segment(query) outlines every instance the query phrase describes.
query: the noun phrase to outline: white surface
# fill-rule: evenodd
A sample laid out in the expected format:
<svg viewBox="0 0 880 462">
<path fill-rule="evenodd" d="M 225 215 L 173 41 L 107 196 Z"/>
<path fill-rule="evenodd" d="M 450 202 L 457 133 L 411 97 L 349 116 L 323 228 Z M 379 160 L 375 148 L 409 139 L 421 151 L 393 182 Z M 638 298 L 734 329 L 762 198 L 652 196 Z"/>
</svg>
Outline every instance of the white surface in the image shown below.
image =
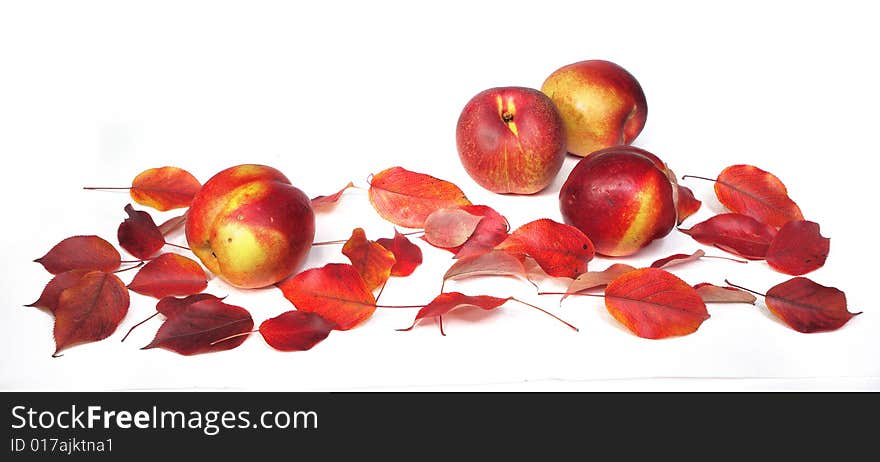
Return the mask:
<svg viewBox="0 0 880 462">
<path fill-rule="evenodd" d="M 700 3 L 507 1 L 429 4 L 377 2 L 203 2 L 5 2 L 0 8 L 0 148 L 4 161 L 4 263 L 0 280 L 0 389 L 493 390 L 880 390 L 880 312 L 876 309 L 877 149 L 875 141 L 880 74 L 875 54 L 880 39 L 869 3 L 741 3 L 723 8 Z M 142 169 L 165 165 L 185 167 L 203 181 L 227 166 L 255 161 L 279 168 L 310 196 L 333 192 L 350 180 L 363 184 L 367 175 L 396 164 L 456 182 L 473 202 L 493 205 L 516 226 L 540 217 L 560 219 L 555 194 L 577 159 L 568 159 L 555 185 L 536 197 L 498 197 L 479 188 L 459 166 L 453 133 L 459 111 L 471 96 L 490 86 L 540 86 L 547 74 L 564 64 L 589 58 L 609 58 L 635 74 L 648 96 L 648 126 L 635 143 L 663 157 L 676 172 L 713 176 L 730 163 L 752 163 L 779 175 L 808 218 L 819 222 L 833 246 L 826 266 L 808 277 L 846 291 L 851 311 L 865 311 L 837 332 L 805 335 L 783 326 L 763 307 L 709 305 L 711 317 L 693 336 L 657 341 L 639 339 L 614 322 L 598 299 L 580 297 L 557 307 L 557 297 L 536 297 L 528 284 L 492 277 L 449 286 L 465 292 L 520 296 L 554 311 L 581 328 L 577 334 L 538 312 L 512 305 L 495 313 L 449 318 L 445 339 L 429 321 L 407 334 L 392 329 L 409 325 L 415 310 L 380 310 L 362 327 L 334 334 L 308 353 L 276 353 L 256 335 L 234 351 L 185 358 L 163 350 L 140 351 L 161 323 L 153 319 L 120 345 L 125 330 L 154 311 L 154 300 L 134 294 L 129 315 L 111 339 L 70 349 L 63 358 L 53 359 L 52 321 L 46 314 L 21 306 L 34 300 L 50 277 L 34 260 L 65 236 L 96 233 L 113 242 L 128 196 L 79 190 L 83 185 L 125 185 Z M 348 191 L 338 209 L 318 219 L 317 240 L 348 238 L 352 227 L 365 227 L 371 239 L 392 235 L 392 226 L 375 216 L 363 190 Z M 732 280 L 763 291 L 787 278 L 759 262 L 746 265 L 708 260 L 681 267 L 675 272 L 690 282 Z M 426 262 L 409 278 L 390 281 L 382 303 L 425 303 L 436 294 L 450 254 L 422 245 Z M 214 279 L 207 290 L 251 310 L 257 323 L 292 307 L 277 290 L 239 292 Z M 700 245 L 675 231 L 628 262 L 642 265 L 672 253 L 695 251 Z M 720 211 L 707 182 L 686 181 L 706 204 L 687 226 Z M 345 259 L 335 247 L 321 247 L 312 252 L 307 267 Z M 604 268 L 609 262 L 596 259 L 591 268 Z"/>
</svg>

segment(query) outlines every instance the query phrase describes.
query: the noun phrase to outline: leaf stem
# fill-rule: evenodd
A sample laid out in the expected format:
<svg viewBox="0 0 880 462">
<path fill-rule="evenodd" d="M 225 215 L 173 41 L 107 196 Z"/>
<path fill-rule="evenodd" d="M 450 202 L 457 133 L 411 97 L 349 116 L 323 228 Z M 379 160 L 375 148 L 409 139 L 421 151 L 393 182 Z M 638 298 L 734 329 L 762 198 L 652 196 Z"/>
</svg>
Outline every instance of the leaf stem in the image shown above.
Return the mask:
<svg viewBox="0 0 880 462">
<path fill-rule="evenodd" d="M 343 244 L 347 242 L 349 240 L 345 239 L 347 240 L 338 240 L 328 241 L 314 242 L 313 241 L 312 246 L 333 245 Z"/>
<path fill-rule="evenodd" d="M 690 178 L 700 179 L 713 182 L 716 182 L 717 180 L 705 177 L 693 175 L 684 175 L 683 174 L 682 179 L 683 180 Z"/>
<path fill-rule="evenodd" d="M 139 322 L 132 326 L 121 340 L 121 342 L 124 342 L 134 329 L 150 320 L 159 314 L 159 312 L 158 311 L 153 314 L 147 318 Z"/>
<path fill-rule="evenodd" d="M 722 256 L 704 255 L 700 258 L 708 258 L 721 259 L 728 260 L 734 262 L 746 264 L 748 263 L 748 261 L 729 257 Z"/>
<path fill-rule="evenodd" d="M 123 272 L 127 271 L 141 267 L 145 265 L 145 261 L 140 261 L 137 265 L 122 269 L 114 271 L 112 272 L 117 274 Z"/>
<path fill-rule="evenodd" d="M 511 298 L 510 300 L 517 302 L 535 309 L 540 311 L 550 316 L 574 330 L 574 331 L 579 332 L 579 329 L 575 326 L 562 319 L 548 311 L 542 308 L 527 302 L 521 300 L 516 298 Z"/>
<path fill-rule="evenodd" d="M 557 295 L 580 296 L 586 296 L 599 297 L 603 298 L 606 296 L 603 294 L 596 294 L 580 292 L 565 293 L 561 292 L 539 292 L 538 295 Z"/>
<path fill-rule="evenodd" d="M 192 250 L 188 247 L 171 243 L 166 241 L 165 244 L 165 245 L 181 249 L 186 250 L 191 252 Z"/>
<path fill-rule="evenodd" d="M 219 343 L 235 338 L 249 335 L 253 333 L 259 332 L 258 328 L 257 330 L 248 331 L 235 334 L 225 337 L 210 343 L 209 346 L 213 346 Z"/>
<path fill-rule="evenodd" d="M 440 332 L 442 336 L 446 336 L 444 329 L 442 315 L 438 315 L 438 319 Z"/>
<path fill-rule="evenodd" d="M 758 292 L 752 290 L 736 284 L 732 283 L 726 279 L 725 278 L 725 283 L 733 287 L 741 289 L 756 295 L 758 295 L 766 298 L 766 294 Z"/>
<path fill-rule="evenodd" d="M 376 303 L 378 304 L 378 301 L 382 294 L 388 282 L 388 279 L 386 279 L 383 283 L 379 291 L 379 292 L 375 298 Z"/>
<path fill-rule="evenodd" d="M 84 187 L 81 189 L 88 190 L 130 190 L 133 188 L 131 187 Z"/>
<path fill-rule="evenodd" d="M 426 305 L 375 305 L 377 309 L 378 308 L 422 308 Z"/>
</svg>

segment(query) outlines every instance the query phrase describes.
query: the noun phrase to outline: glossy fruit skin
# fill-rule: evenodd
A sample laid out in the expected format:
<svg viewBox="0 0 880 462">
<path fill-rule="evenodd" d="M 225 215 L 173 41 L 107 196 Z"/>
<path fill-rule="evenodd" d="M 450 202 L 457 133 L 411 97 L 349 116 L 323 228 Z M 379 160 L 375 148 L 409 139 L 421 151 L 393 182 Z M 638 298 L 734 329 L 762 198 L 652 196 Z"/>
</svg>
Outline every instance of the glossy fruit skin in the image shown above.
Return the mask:
<svg viewBox="0 0 880 462">
<path fill-rule="evenodd" d="M 666 173 L 657 167 L 654 160 L 631 150 L 626 147 L 619 149 L 608 149 L 582 159 L 572 171 L 559 192 L 560 210 L 565 222 L 580 229 L 592 240 L 598 253 L 607 256 L 627 256 L 633 254 L 653 241 L 667 235 L 675 226 L 677 215 L 675 203 L 674 188 Z"/>
<path fill-rule="evenodd" d="M 490 191 L 498 193 L 532 194 L 542 190 L 552 183 L 561 167 L 566 153 L 564 122 L 552 101 L 538 90 L 522 87 L 499 87 L 486 90 L 474 96 L 465 106 L 460 115 L 456 128 L 456 142 L 460 160 L 467 173 L 481 186 Z"/>
<path fill-rule="evenodd" d="M 601 60 L 586 60 L 563 66 L 547 77 L 541 89 L 555 104 L 565 122 L 568 152 L 580 156 L 586 156 L 595 151 L 612 146 L 633 143 L 646 124 L 648 108 L 644 91 L 635 77 L 622 67 L 612 62 Z"/>
<path fill-rule="evenodd" d="M 315 233 L 315 219 L 309 198 L 278 170 L 264 165 L 246 164 L 225 169 L 206 182 L 195 197 L 187 214 L 186 237 L 190 248 L 208 269 L 235 287 L 244 288 L 257 288 L 269 286 L 285 278 L 298 268 L 309 252 Z"/>
</svg>

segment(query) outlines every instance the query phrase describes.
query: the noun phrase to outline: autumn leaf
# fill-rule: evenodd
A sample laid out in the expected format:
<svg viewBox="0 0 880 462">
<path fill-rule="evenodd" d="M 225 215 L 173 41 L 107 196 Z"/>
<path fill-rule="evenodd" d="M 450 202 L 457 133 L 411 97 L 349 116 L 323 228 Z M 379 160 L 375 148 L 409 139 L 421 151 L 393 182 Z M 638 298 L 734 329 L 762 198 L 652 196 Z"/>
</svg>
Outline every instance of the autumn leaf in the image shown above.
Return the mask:
<svg viewBox="0 0 880 462">
<path fill-rule="evenodd" d="M 439 209 L 471 204 L 461 190 L 454 184 L 425 174 L 408 171 L 400 167 L 392 167 L 373 176 L 370 182 L 369 195 L 370 201 L 381 217 L 397 225 L 410 228 L 423 228 L 425 221 L 430 214 Z"/>
<path fill-rule="evenodd" d="M 621 263 L 616 263 L 611 265 L 603 271 L 589 271 L 581 274 L 575 279 L 570 284 L 562 298 L 563 300 L 573 294 L 580 293 L 587 290 L 598 288 L 606 286 L 611 282 L 620 276 L 636 269 L 629 265 Z"/>
<path fill-rule="evenodd" d="M 712 245 L 720 249 L 749 259 L 756 260 L 765 258 L 770 245 L 777 233 L 776 229 L 769 225 L 761 223 L 748 216 L 735 213 L 727 213 L 715 216 L 688 229 L 678 229 L 683 233 L 687 234 L 699 242 L 708 245 Z"/>
<path fill-rule="evenodd" d="M 76 269 L 55 275 L 44 288 L 37 301 L 25 306 L 28 307 L 34 307 L 42 309 L 54 315 L 57 308 L 60 295 L 64 290 L 76 284 L 83 276 L 92 270 Z"/>
<path fill-rule="evenodd" d="M 694 288 L 701 297 L 705 303 L 741 303 L 754 304 L 756 300 L 755 296 L 748 292 L 734 287 L 726 286 L 719 286 L 708 283 L 700 283 L 693 286 Z"/>
<path fill-rule="evenodd" d="M 522 260 L 513 255 L 500 251 L 493 251 L 488 253 L 460 259 L 456 260 L 454 264 L 450 267 L 444 275 L 444 282 L 450 280 L 456 280 L 479 276 L 508 276 L 521 278 L 531 282 Z"/>
<path fill-rule="evenodd" d="M 164 237 L 175 231 L 183 227 L 186 223 L 187 214 L 185 212 L 184 214 L 171 218 L 167 220 L 158 226 L 160 232 Z"/>
<path fill-rule="evenodd" d="M 691 189 L 684 186 L 678 185 L 677 220 L 678 225 L 680 225 L 689 217 L 701 209 L 702 202 L 696 199 Z"/>
<path fill-rule="evenodd" d="M 148 263 L 138 271 L 129 285 L 129 289 L 140 294 L 161 298 L 176 295 L 189 295 L 201 292 L 207 287 L 207 277 L 201 266 L 196 262 L 184 256 L 172 253 L 166 253 L 157 257 Z"/>
<path fill-rule="evenodd" d="M 486 253 L 493 249 L 507 238 L 510 226 L 506 218 L 490 207 L 483 205 L 470 205 L 461 207 L 462 210 L 473 215 L 482 217 L 468 240 L 458 248 L 450 249 L 455 252 L 454 258 L 459 259 L 470 257 Z"/>
<path fill-rule="evenodd" d="M 175 167 L 161 167 L 146 170 L 137 175 L 133 181 L 130 191 L 131 198 L 136 202 L 142 205 L 148 206 L 160 211 L 165 211 L 178 208 L 188 207 L 202 186 L 195 177 L 185 170 Z"/>
<path fill-rule="evenodd" d="M 825 262 L 830 249 L 830 239 L 821 236 L 819 224 L 811 221 L 795 220 L 789 222 L 782 226 L 769 246 L 766 257 L 767 263 L 773 268 L 780 272 L 792 275 L 800 275 L 808 273 L 823 266 Z"/>
<path fill-rule="evenodd" d="M 595 247 L 588 237 L 577 228 L 548 219 L 540 219 L 521 226 L 510 234 L 496 249 L 513 254 L 527 255 L 533 258 L 548 275 L 556 277 L 565 277 L 574 278 L 587 271 L 587 263 L 595 256 Z"/>
<path fill-rule="evenodd" d="M 330 263 L 323 267 L 306 270 L 277 284 L 284 295 L 298 310 L 315 313 L 336 324 L 336 329 L 341 330 L 351 329 L 371 316 L 376 309 L 376 302 L 372 293 L 367 287 L 362 277 L 352 265 L 335 263 Z"/>
<path fill-rule="evenodd" d="M 680 253 L 671 255 L 653 262 L 650 267 L 654 268 L 665 269 L 670 267 L 692 262 L 704 258 L 721 259 L 741 263 L 747 263 L 747 261 L 726 257 L 706 255 L 704 251 L 699 249 L 691 254 L 684 254 Z"/>
<path fill-rule="evenodd" d="M 129 204 L 124 209 L 129 217 L 122 222 L 118 228 L 117 235 L 120 246 L 134 256 L 140 259 L 147 259 L 151 257 L 165 245 L 164 236 L 153 220 L 149 213 L 142 211 L 137 211 Z"/>
<path fill-rule="evenodd" d="M 486 310 L 492 310 L 502 305 L 512 298 L 501 298 L 483 295 L 473 296 L 466 295 L 459 292 L 442 293 L 429 303 L 420 309 L 410 327 L 397 330 L 402 331 L 409 331 L 413 329 L 420 320 L 444 315 L 454 310 L 464 308 L 471 307 Z"/>
<path fill-rule="evenodd" d="M 124 342 L 134 329 L 155 317 L 159 314 L 163 314 L 166 318 L 174 315 L 182 311 L 192 304 L 204 300 L 212 300 L 221 301 L 224 299 L 210 294 L 201 293 L 179 298 L 172 296 L 163 297 L 156 303 L 156 312 L 145 319 L 133 325 L 121 340 Z"/>
<path fill-rule="evenodd" d="M 68 237 L 57 244 L 44 256 L 35 260 L 35 262 L 42 264 L 47 271 L 56 275 L 70 270 L 79 269 L 103 271 L 113 271 L 121 265 L 121 257 L 118 251 L 107 241 L 96 235 Z"/>
<path fill-rule="evenodd" d="M 186 305 L 182 310 L 169 316 L 159 329 L 154 339 L 144 349 L 161 348 L 187 356 L 204 353 L 228 350 L 239 346 L 246 338 L 246 334 L 253 330 L 254 323 L 250 313 L 242 307 L 227 304 L 215 298 L 209 298 Z"/>
<path fill-rule="evenodd" d="M 470 214 L 461 208 L 442 208 L 433 212 L 426 218 L 424 226 L 425 233 L 422 239 L 436 247 L 447 249 L 460 247 L 471 237 L 483 217 Z"/>
<path fill-rule="evenodd" d="M 380 238 L 376 242 L 388 250 L 394 255 L 395 261 L 391 269 L 391 275 L 402 277 L 409 276 L 422 262 L 423 256 L 420 248 L 414 244 L 404 235 L 395 229 L 395 236 L 392 238 Z"/>
<path fill-rule="evenodd" d="M 259 331 L 267 343 L 272 347 L 281 351 L 306 351 L 326 338 L 334 328 L 335 324 L 314 313 L 292 310 L 270 319 L 265 320 L 259 327 Z"/>
<path fill-rule="evenodd" d="M 365 231 L 361 228 L 356 228 L 349 239 L 342 248 L 342 253 L 351 260 L 352 265 L 362 277 L 368 291 L 372 292 L 375 289 L 385 284 L 395 263 L 395 257 L 393 253 L 378 243 L 366 239 Z"/>
<path fill-rule="evenodd" d="M 334 194 L 318 196 L 311 199 L 311 206 L 316 211 L 324 211 L 329 209 L 336 205 L 344 192 L 349 188 L 354 187 L 354 183 L 350 182 Z"/>
<path fill-rule="evenodd" d="M 695 289 L 677 277 L 664 270 L 653 268 L 643 268 L 623 274 L 610 283 L 605 290 L 605 305 L 611 315 L 639 337 L 653 339 L 685 335 L 695 332 L 709 316 L 704 302 Z"/>
<path fill-rule="evenodd" d="M 130 300 L 128 292 L 122 282 L 115 274 L 99 271 L 90 271 L 81 277 L 77 282 L 60 293 L 55 314 L 54 336 L 56 345 L 55 356 L 68 347 L 83 343 L 98 341 L 108 337 L 114 332 L 128 311 Z"/>
</svg>

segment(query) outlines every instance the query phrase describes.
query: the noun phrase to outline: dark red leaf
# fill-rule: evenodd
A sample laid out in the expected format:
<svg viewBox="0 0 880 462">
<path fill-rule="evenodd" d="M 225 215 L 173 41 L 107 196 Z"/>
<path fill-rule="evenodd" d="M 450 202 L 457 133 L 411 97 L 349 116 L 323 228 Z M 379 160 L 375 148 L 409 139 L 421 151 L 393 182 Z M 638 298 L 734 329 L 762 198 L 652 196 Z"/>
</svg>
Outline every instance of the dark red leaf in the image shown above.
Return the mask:
<svg viewBox="0 0 880 462">
<path fill-rule="evenodd" d="M 314 313 L 292 310 L 270 319 L 265 320 L 259 327 L 259 331 L 270 346 L 281 351 L 306 351 L 326 338 L 334 328 L 335 324 Z"/>
<path fill-rule="evenodd" d="M 489 252 L 502 242 L 507 238 L 510 227 L 507 219 L 490 207 L 483 205 L 469 205 L 460 207 L 461 209 L 473 215 L 483 217 L 468 240 L 461 246 L 455 249 L 449 249 L 455 251 L 454 258 L 461 259 L 483 254 Z"/>
<path fill-rule="evenodd" d="M 371 291 L 369 291 L 362 277 L 352 265 L 335 263 L 330 263 L 323 267 L 306 270 L 277 284 L 286 298 L 300 311 L 313 312 L 336 324 L 338 330 L 348 330 L 359 324 L 371 316 L 376 308 L 376 301 Z"/>
<path fill-rule="evenodd" d="M 382 238 L 375 241 L 393 253 L 395 261 L 391 269 L 391 276 L 409 276 L 422 262 L 422 253 L 420 248 L 414 244 L 404 235 L 400 233 L 395 228 L 395 234 L 394 238 Z"/>
<path fill-rule="evenodd" d="M 577 228 L 548 219 L 540 219 L 521 226 L 510 234 L 496 249 L 513 254 L 527 255 L 533 258 L 548 275 L 556 277 L 565 277 L 574 278 L 587 271 L 587 263 L 595 256 L 595 248 L 589 238 Z"/>
<path fill-rule="evenodd" d="M 766 303 L 768 308 L 773 314 L 798 332 L 811 333 L 836 330 L 848 322 L 851 318 L 861 313 L 852 313 L 848 311 L 845 293 L 836 288 L 823 286 L 803 277 L 796 277 L 771 288 L 766 295 Z"/>
<path fill-rule="evenodd" d="M 694 286 L 695 290 L 701 297 L 705 303 L 743 303 L 754 304 L 757 298 L 750 293 L 734 287 L 724 286 L 718 286 L 708 283 L 699 283 Z"/>
<path fill-rule="evenodd" d="M 581 274 L 576 279 L 572 281 L 562 298 L 564 299 L 573 294 L 596 288 L 604 287 L 621 275 L 637 269 L 629 265 L 621 263 L 616 263 L 611 265 L 603 271 L 589 271 Z"/>
<path fill-rule="evenodd" d="M 687 234 L 699 242 L 708 245 L 712 245 L 722 250 L 750 259 L 756 260 L 765 258 L 770 244 L 778 232 L 770 225 L 763 224 L 748 216 L 736 213 L 727 213 L 715 216 L 688 229 L 678 229 L 683 233 Z"/>
<path fill-rule="evenodd" d="M 175 231 L 183 227 L 186 223 L 187 213 L 182 214 L 182 215 L 170 218 L 158 226 L 160 231 L 163 236 L 166 236 Z"/>
<path fill-rule="evenodd" d="M 188 207 L 201 186 L 198 180 L 188 172 L 182 169 L 174 167 L 162 167 L 145 170 L 134 178 L 130 191 L 130 195 L 135 202 L 162 211 L 178 208 Z"/>
<path fill-rule="evenodd" d="M 787 223 L 780 228 L 776 236 L 770 244 L 766 257 L 767 263 L 773 268 L 780 272 L 792 275 L 802 275 L 822 267 L 825 262 L 830 249 L 830 239 L 821 236 L 819 224 L 809 221 L 795 220 Z"/>
<path fill-rule="evenodd" d="M 678 185 L 677 216 L 678 214 L 677 222 L 679 226 L 684 221 L 695 213 L 700 209 L 702 202 L 696 199 L 691 189 L 684 186 Z"/>
<path fill-rule="evenodd" d="M 424 227 L 425 233 L 423 237 L 425 241 L 438 248 L 447 249 L 457 248 L 463 245 L 472 235 L 483 217 L 471 214 L 459 207 L 439 209 L 431 213 L 425 221 Z"/>
<path fill-rule="evenodd" d="M 190 355 L 228 350 L 239 346 L 253 329 L 254 324 L 250 313 L 243 308 L 224 303 L 218 299 L 206 299 L 187 305 L 183 310 L 172 315 L 161 325 L 153 341 L 142 349 L 161 348 L 176 352 L 182 355 Z"/>
<path fill-rule="evenodd" d="M 56 311 L 60 295 L 64 290 L 75 285 L 83 276 L 92 270 L 75 269 L 61 273 L 53 277 L 45 287 L 42 292 L 37 301 L 25 306 L 30 307 L 36 307 L 47 311 L 52 314 Z"/>
<path fill-rule="evenodd" d="M 639 337 L 653 339 L 685 335 L 695 332 L 709 316 L 704 302 L 694 288 L 665 270 L 653 268 L 643 268 L 623 274 L 609 284 L 605 291 L 605 302 L 607 310 L 619 321 Z"/>
<path fill-rule="evenodd" d="M 118 229 L 117 235 L 120 246 L 137 258 L 144 260 L 150 258 L 164 246 L 165 242 L 163 234 L 157 226 L 151 216 L 147 212 L 135 210 L 129 203 L 124 209 L 129 217 L 122 222 Z"/>
<path fill-rule="evenodd" d="M 425 220 L 434 210 L 464 205 L 471 205 L 469 201 L 461 190 L 454 184 L 428 175 L 409 171 L 400 167 L 392 167 L 373 176 L 370 183 L 369 198 L 371 203 L 379 214 L 385 219 L 397 225 L 412 228 L 423 228 Z"/>
<path fill-rule="evenodd" d="M 157 298 L 163 298 L 169 296 L 191 295 L 203 291 L 207 286 L 207 277 L 201 266 L 191 259 L 174 253 L 167 253 L 155 258 L 139 270 L 128 287 L 132 291 Z"/>
<path fill-rule="evenodd" d="M 334 206 L 339 200 L 344 192 L 349 188 L 354 187 L 354 183 L 350 182 L 334 194 L 318 196 L 311 199 L 311 206 L 316 211 L 321 211 L 326 210 Z"/>
<path fill-rule="evenodd" d="M 407 328 L 398 330 L 405 331 L 412 330 L 420 320 L 444 315 L 454 310 L 462 308 L 471 307 L 487 310 L 492 310 L 502 305 L 512 298 L 500 298 L 488 296 L 470 296 L 457 292 L 443 293 L 419 310 L 411 326 Z"/>
<path fill-rule="evenodd" d="M 192 304 L 204 300 L 212 300 L 221 301 L 224 299 L 211 294 L 203 293 L 199 293 L 179 298 L 171 296 L 161 298 L 156 305 L 156 310 L 168 318 L 182 311 Z"/>
<path fill-rule="evenodd" d="M 121 257 L 118 251 L 107 241 L 97 236 L 89 235 L 87 236 L 76 236 L 64 239 L 56 245 L 45 255 L 34 261 L 43 265 L 46 270 L 53 274 L 57 274 L 76 269 L 81 269 L 103 271 L 113 271 L 121 265 Z"/>
<path fill-rule="evenodd" d="M 362 277 L 368 290 L 371 291 L 385 284 L 391 273 L 395 260 L 394 254 L 378 243 L 366 239 L 365 231 L 361 228 L 356 228 L 347 242 L 343 246 L 342 251 Z"/>
<path fill-rule="evenodd" d="M 115 274 L 98 271 L 91 271 L 81 277 L 77 283 L 61 292 L 55 312 L 54 336 L 56 345 L 55 356 L 63 350 L 73 345 L 101 340 L 111 335 L 128 312 L 130 301 L 128 292 L 122 282 Z"/>
<path fill-rule="evenodd" d="M 734 165 L 726 168 L 719 174 L 715 183 L 715 191 L 720 203 L 733 212 L 750 216 L 760 222 L 777 228 L 792 220 L 802 220 L 803 216 L 798 206 L 788 195 L 785 185 L 775 175 L 750 165 Z"/>
</svg>

